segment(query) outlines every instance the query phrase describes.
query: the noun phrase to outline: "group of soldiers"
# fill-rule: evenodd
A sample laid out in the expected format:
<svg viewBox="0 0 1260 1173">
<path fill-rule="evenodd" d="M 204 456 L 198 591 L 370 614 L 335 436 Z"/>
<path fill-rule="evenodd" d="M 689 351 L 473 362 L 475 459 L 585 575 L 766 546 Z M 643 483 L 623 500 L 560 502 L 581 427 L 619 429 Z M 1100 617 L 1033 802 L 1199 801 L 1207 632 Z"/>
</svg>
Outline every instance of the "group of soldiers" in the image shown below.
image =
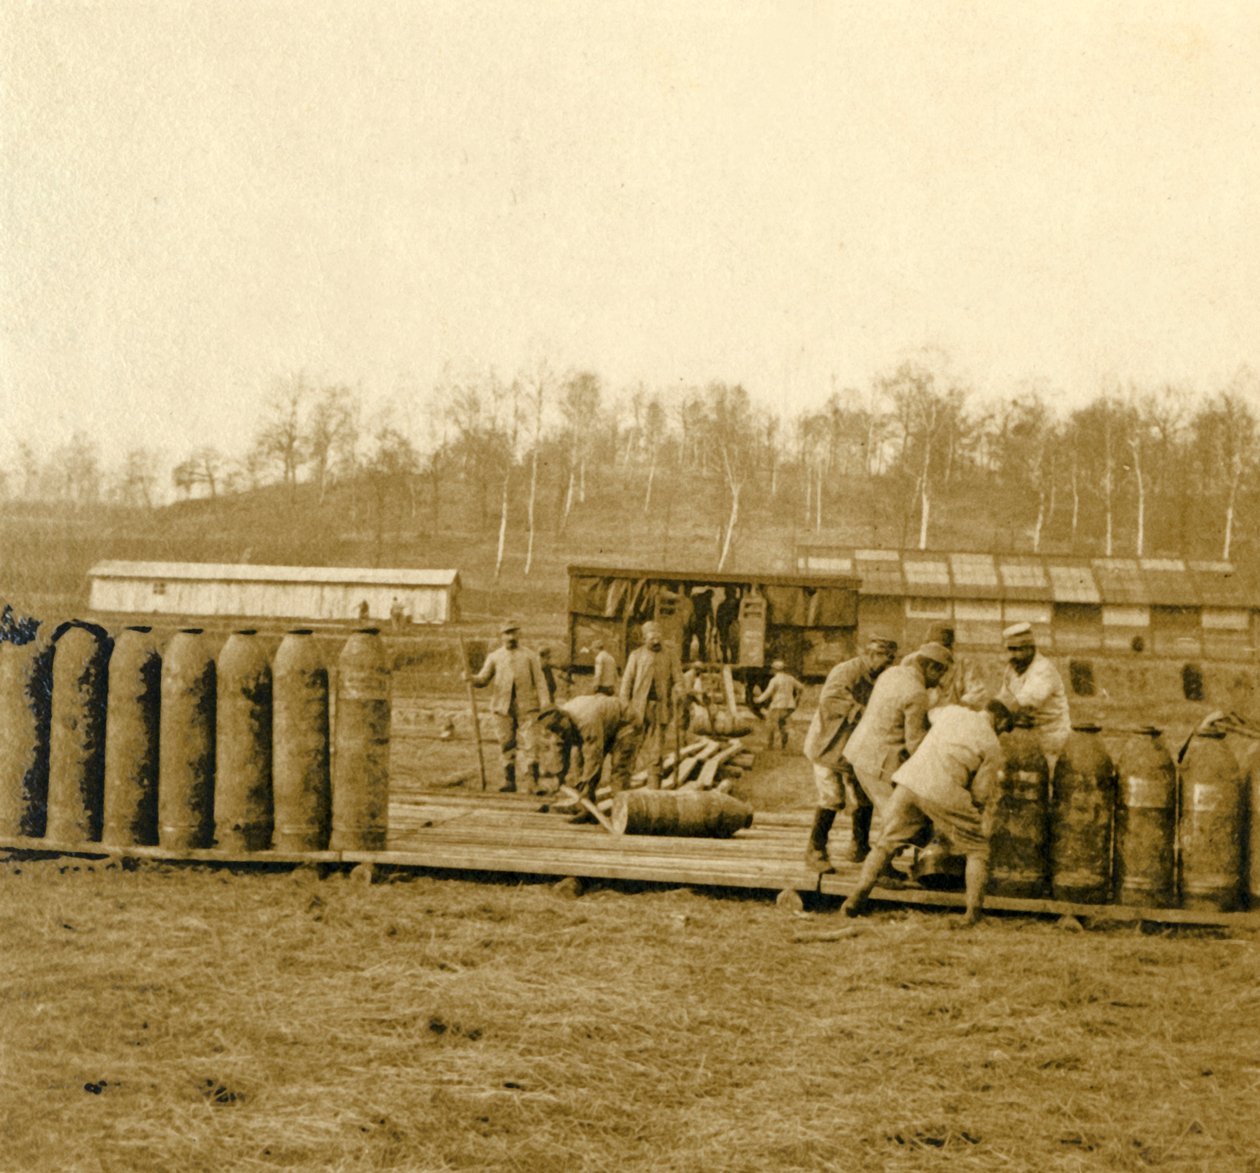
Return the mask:
<svg viewBox="0 0 1260 1173">
<path fill-rule="evenodd" d="M 660 787 L 665 733 L 685 692 L 677 656 L 663 645 L 660 625 L 651 620 L 642 626 L 643 644 L 630 654 L 620 677 L 615 660 L 600 640 L 594 643 L 593 692 L 558 702 L 555 671 L 546 657 L 521 646 L 519 625 L 511 621 L 502 626 L 502 646 L 489 653 L 479 671 L 468 678 L 475 687 L 492 687 L 492 711 L 497 723 L 504 775 L 501 791 L 517 791 L 517 756 L 525 762 L 531 791 L 540 792 L 538 732 L 554 739 L 560 758 L 558 778 L 572 782 L 581 796 L 593 800 L 606 756 L 612 759 L 611 784 L 614 790 L 627 787 L 636 757 L 646 756 L 647 787 Z"/>
<path fill-rule="evenodd" d="M 813 765 L 818 800 L 806 855 L 806 863 L 818 873 L 835 870 L 828 855 L 828 837 L 838 811 L 848 809 L 851 822 L 851 860 L 863 864 L 859 881 L 842 908 L 847 916 L 862 914 L 875 883 L 888 876 L 892 857 L 902 846 L 925 843 L 931 832 L 954 853 L 965 856 L 966 925 L 979 921 L 987 882 L 994 782 L 1003 758 L 998 738 L 1019 720 L 1031 727 L 1051 765 L 1063 749 L 1071 729 L 1065 688 L 1056 667 L 1038 651 L 1030 625 L 1021 622 L 1002 632 L 1008 661 L 998 694 L 990 700 L 975 665 L 953 651 L 954 629 L 940 622 L 929 630 L 927 641 L 895 667 L 897 642 L 880 634 L 871 635 L 859 655 L 833 668 L 824 682 L 803 749 Z M 871 843 L 873 813 L 881 814 L 881 834 Z"/>
<path fill-rule="evenodd" d="M 953 853 L 965 856 L 966 925 L 980 919 L 987 880 L 994 780 L 1003 758 L 998 738 L 1019 720 L 1031 727 L 1052 768 L 1071 730 L 1064 682 L 1051 661 L 1039 652 L 1029 623 L 1011 625 L 1003 633 L 1007 662 L 998 694 L 990 699 L 976 664 L 954 652 L 955 631 L 948 623 L 936 623 L 923 644 L 896 665 L 897 641 L 872 633 L 859 654 L 833 668 L 825 679 L 802 749 L 812 766 L 818 798 L 805 859 L 818 874 L 835 870 L 827 851 L 836 813 L 847 809 L 851 823 L 851 861 L 863 864 L 858 884 L 842 908 L 847 916 L 861 914 L 877 881 L 893 877 L 890 860 L 903 845 L 923 845 L 932 833 Z M 645 759 L 647 787 L 660 787 L 667 728 L 688 709 L 697 683 L 693 670 L 683 675 L 676 652 L 663 644 L 661 627 L 651 619 L 642 625 L 643 644 L 631 652 L 619 677 L 615 659 L 600 641 L 593 643 L 593 692 L 558 703 L 556 671 L 545 657 L 520 645 L 518 624 L 503 624 L 503 642 L 469 680 L 477 687 L 491 687 L 504 771 L 503 791 L 517 790 L 517 754 L 527 763 L 530 789 L 540 791 L 538 731 L 554 739 L 560 756 L 559 779 L 570 781 L 581 796 L 593 801 L 606 757 L 611 757 L 611 788 L 625 789 L 637 758 Z M 769 745 L 788 746 L 788 720 L 799 704 L 803 685 L 776 659 L 771 678 L 751 699 L 766 711 Z M 881 832 L 873 842 L 871 834 L 874 813 L 881 815 Z"/>
</svg>

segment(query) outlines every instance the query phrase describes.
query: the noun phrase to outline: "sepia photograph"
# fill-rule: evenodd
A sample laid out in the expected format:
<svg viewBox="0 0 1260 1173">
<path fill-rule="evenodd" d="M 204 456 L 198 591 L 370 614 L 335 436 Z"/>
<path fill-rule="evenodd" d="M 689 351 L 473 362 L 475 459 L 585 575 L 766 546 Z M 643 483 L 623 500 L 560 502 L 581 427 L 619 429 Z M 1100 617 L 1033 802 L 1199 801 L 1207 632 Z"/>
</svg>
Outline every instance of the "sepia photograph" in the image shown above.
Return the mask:
<svg viewBox="0 0 1260 1173">
<path fill-rule="evenodd" d="M 0 1169 L 6 1173 L 215 1173 L 250 1170 L 733 1173 L 959 1170 L 1260 1170 L 1260 5 L 1243 0 L 640 0 L 0 0 Z"/>
</svg>

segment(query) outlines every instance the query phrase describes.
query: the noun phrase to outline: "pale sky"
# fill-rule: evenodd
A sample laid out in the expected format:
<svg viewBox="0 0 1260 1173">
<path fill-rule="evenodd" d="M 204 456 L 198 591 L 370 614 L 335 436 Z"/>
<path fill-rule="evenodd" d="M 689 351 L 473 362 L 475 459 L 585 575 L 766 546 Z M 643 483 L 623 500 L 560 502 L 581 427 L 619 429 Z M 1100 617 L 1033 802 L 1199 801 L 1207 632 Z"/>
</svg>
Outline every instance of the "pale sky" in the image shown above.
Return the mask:
<svg viewBox="0 0 1260 1173">
<path fill-rule="evenodd" d="M 1 461 L 22 435 L 47 448 L 82 426 L 112 455 L 141 442 L 181 455 L 203 442 L 242 452 L 266 387 L 291 371 L 359 386 L 371 404 L 406 386 L 430 387 L 445 362 L 492 364 L 505 374 L 544 353 L 556 368 L 591 367 L 614 387 L 740 380 L 765 403 L 789 409 L 822 399 L 832 379 L 860 385 L 920 345 L 940 347 L 983 392 L 1000 395 L 1033 376 L 1084 398 L 1106 377 L 1215 387 L 1242 363 L 1260 364 L 1260 3 L 863 3 L 534 0 L 288 3 L 0 0 L 3 337 L 0 351 Z"/>
</svg>

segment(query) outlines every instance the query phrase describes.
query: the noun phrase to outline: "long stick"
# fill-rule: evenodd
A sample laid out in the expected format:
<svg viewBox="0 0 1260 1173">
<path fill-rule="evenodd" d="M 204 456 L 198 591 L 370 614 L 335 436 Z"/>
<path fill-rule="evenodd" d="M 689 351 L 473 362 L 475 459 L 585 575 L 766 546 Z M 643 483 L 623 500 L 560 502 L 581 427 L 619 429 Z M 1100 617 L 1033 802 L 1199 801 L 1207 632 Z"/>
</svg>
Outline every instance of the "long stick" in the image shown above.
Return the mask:
<svg viewBox="0 0 1260 1173">
<path fill-rule="evenodd" d="M 459 634 L 458 639 L 470 706 L 474 741 L 476 746 L 480 775 L 481 790 L 485 791 L 488 785 L 486 769 L 481 739 L 477 705 L 475 697 L 475 689 L 470 676 L 471 669 L 463 637 Z"/>
</svg>

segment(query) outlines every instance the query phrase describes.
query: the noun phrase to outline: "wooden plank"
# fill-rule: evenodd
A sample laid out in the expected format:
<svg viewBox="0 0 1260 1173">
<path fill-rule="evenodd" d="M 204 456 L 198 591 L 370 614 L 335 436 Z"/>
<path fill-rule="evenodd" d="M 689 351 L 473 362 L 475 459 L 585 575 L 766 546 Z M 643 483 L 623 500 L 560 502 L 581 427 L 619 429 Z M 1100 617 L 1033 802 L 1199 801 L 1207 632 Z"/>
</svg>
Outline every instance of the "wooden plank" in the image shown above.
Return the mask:
<svg viewBox="0 0 1260 1173">
<path fill-rule="evenodd" d="M 1143 920 L 1172 924 L 1253 926 L 1260 928 L 1260 912 L 1226 912 L 1169 908 L 1148 908 L 1110 904 L 1092 904 L 1046 899 L 1006 897 L 991 895 L 985 898 L 985 911 L 1001 911 L 1039 915 L 1063 916 L 1068 915 L 1130 923 Z M 965 893 L 955 890 L 940 891 L 917 888 L 881 888 L 877 886 L 872 893 L 871 899 L 902 904 L 959 908 L 965 907 Z M 822 877 L 818 890 L 824 894 L 846 896 L 856 885 L 856 874 L 851 877 L 829 874 Z"/>
<path fill-rule="evenodd" d="M 223 850 L 217 848 L 180 850 L 156 845 L 115 845 L 96 842 L 60 842 L 43 839 L 15 838 L 0 840 L 0 848 L 29 851 L 108 858 L 126 857 L 151 860 L 181 862 L 284 864 L 339 862 L 342 853 L 333 851 L 314 851 L 306 852 L 265 850 L 252 852 Z"/>
<path fill-rule="evenodd" d="M 742 831 L 728 840 L 701 840 L 682 837 L 607 837 L 588 828 L 557 826 L 542 815 L 514 825 L 507 811 L 481 812 L 468 808 L 468 816 L 480 814 L 498 827 L 481 825 L 472 817 L 408 831 L 415 844 L 402 848 L 395 839 L 386 851 L 300 852 L 233 852 L 211 849 L 177 851 L 159 846 L 137 847 L 16 837 L 0 839 L 0 849 L 101 859 L 116 857 L 227 864 L 374 862 L 393 865 L 514 874 L 567 875 L 693 885 L 812 891 L 837 896 L 847 895 L 857 883 L 858 867 L 848 864 L 820 879 L 786 854 L 800 845 L 796 834 L 783 834 L 803 826 L 803 820 L 780 823 L 770 836 L 761 839 Z M 1099 922 L 1151 922 L 1260 929 L 1260 911 L 1240 912 L 1143 907 L 990 896 L 985 907 L 994 912 L 1083 917 Z M 913 906 L 963 907 L 962 892 L 877 887 L 872 894 L 874 900 Z"/>
<path fill-rule="evenodd" d="M 679 848 L 677 840 L 670 840 L 664 845 L 652 845 L 650 840 L 663 838 L 656 835 L 628 835 L 624 839 L 637 842 L 615 842 L 606 836 L 577 838 L 556 836 L 548 839 L 513 839 L 493 844 L 494 849 L 569 857 L 574 853 L 598 854 L 602 857 L 616 857 L 638 861 L 657 861 L 718 867 L 737 866 L 771 867 L 793 871 L 803 866 L 798 855 L 754 848 L 734 852 L 706 852 L 702 850 Z M 389 844 L 391 852 L 424 852 L 437 848 L 488 849 L 483 841 L 454 834 Z"/>
<path fill-rule="evenodd" d="M 562 857 L 469 845 L 435 845 L 421 852 L 343 853 L 344 861 L 364 860 L 388 865 L 531 875 L 577 875 L 582 877 L 650 881 L 657 883 L 750 888 L 774 891 L 792 888 L 813 891 L 818 878 L 800 868 L 731 866 L 719 868 L 670 860 L 656 861 L 642 860 L 614 853 L 568 853 Z"/>
</svg>

